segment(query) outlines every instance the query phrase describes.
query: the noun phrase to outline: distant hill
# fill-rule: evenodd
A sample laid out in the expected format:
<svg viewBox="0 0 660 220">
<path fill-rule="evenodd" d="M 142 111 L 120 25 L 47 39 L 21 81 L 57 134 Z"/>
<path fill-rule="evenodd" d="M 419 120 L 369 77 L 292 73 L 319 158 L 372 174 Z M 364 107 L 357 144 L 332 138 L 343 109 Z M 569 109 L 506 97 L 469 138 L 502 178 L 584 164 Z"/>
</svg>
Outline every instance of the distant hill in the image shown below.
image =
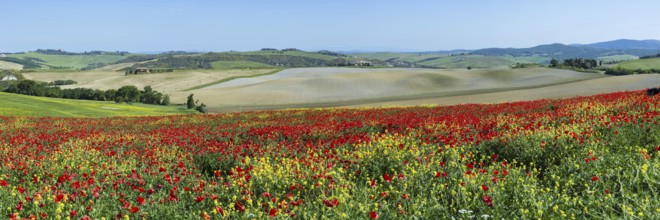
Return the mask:
<svg viewBox="0 0 660 220">
<path fill-rule="evenodd" d="M 604 49 L 608 49 L 627 50 L 631 49 L 646 50 L 651 50 L 660 51 L 660 40 L 640 40 L 618 39 L 620 40 L 609 41 L 589 44 L 580 46 L 587 46 Z"/>
<path fill-rule="evenodd" d="M 295 49 L 286 49 L 282 50 L 270 49 L 264 49 L 259 51 L 245 52 L 231 52 L 211 53 L 155 57 L 157 60 L 136 64 L 129 68 L 137 68 L 141 67 L 152 68 L 181 69 L 218 69 L 247 68 L 312 67 L 339 66 L 365 66 L 388 67 L 414 67 L 414 64 L 403 61 L 388 61 L 351 56 L 329 51 L 308 52 Z"/>
<path fill-rule="evenodd" d="M 487 56 L 510 56 L 514 57 L 537 56 L 559 59 L 582 58 L 594 58 L 618 55 L 631 55 L 639 57 L 653 55 L 658 53 L 658 50 L 640 49 L 614 49 L 600 48 L 587 45 L 573 45 L 555 44 L 542 45 L 529 48 L 491 48 L 478 50 L 471 52 L 471 54 Z"/>
<path fill-rule="evenodd" d="M 489 48 L 474 50 L 437 50 L 414 52 L 372 52 L 350 51 L 336 52 L 324 50 L 320 51 L 304 51 L 293 48 L 283 49 L 264 48 L 258 51 L 239 52 L 233 51 L 200 53 L 187 51 L 172 51 L 155 54 L 134 54 L 122 51 L 109 52 L 101 51 L 94 51 L 78 53 L 49 49 L 42 49 L 32 52 L 8 54 L 0 57 L 0 67 L 5 69 L 22 67 L 24 69 L 39 71 L 45 69 L 51 71 L 55 69 L 72 70 L 88 70 L 100 68 L 109 65 L 119 65 L 124 70 L 141 68 L 184 69 L 235 69 L 309 67 L 348 66 L 403 67 L 446 68 L 461 68 L 466 67 L 485 68 L 506 66 L 517 63 L 549 63 L 552 58 L 560 60 L 576 58 L 598 59 L 607 62 L 617 62 L 660 54 L 660 40 L 638 40 L 620 39 L 611 41 L 586 44 L 573 44 L 569 45 L 556 43 L 526 48 Z"/>
</svg>

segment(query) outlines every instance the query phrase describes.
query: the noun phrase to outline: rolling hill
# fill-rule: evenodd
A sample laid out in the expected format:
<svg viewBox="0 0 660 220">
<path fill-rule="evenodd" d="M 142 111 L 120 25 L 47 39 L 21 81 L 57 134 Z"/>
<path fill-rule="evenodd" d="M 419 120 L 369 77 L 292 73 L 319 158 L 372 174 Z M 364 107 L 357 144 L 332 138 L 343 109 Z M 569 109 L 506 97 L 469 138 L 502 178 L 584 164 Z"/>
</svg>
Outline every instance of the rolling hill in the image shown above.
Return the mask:
<svg viewBox="0 0 660 220">
<path fill-rule="evenodd" d="M 633 70 L 660 70 L 660 58 L 653 58 L 649 59 L 644 59 L 625 61 L 618 64 L 618 67 L 620 67 L 624 69 Z"/>
<path fill-rule="evenodd" d="M 584 45 L 579 46 L 587 46 L 604 49 L 629 50 L 627 49 L 650 50 L 660 51 L 660 40 L 638 40 L 622 39 L 610 41 L 595 43 Z"/>
<path fill-rule="evenodd" d="M 122 116 L 150 116 L 159 115 L 190 114 L 195 112 L 184 108 L 186 107 L 166 106 L 135 104 L 131 105 L 125 104 L 118 104 L 111 102 L 61 99 L 29 96 L 0 92 L 0 115 L 7 116 L 39 116 L 74 117 L 99 117 Z"/>
<path fill-rule="evenodd" d="M 35 52 L 27 52 L 27 53 L 7 55 L 8 57 L 33 61 L 40 65 L 41 68 L 46 69 L 80 69 L 88 67 L 91 65 L 96 66 L 100 66 L 110 64 L 127 58 L 128 55 L 124 56 L 118 55 L 70 55 L 50 54 L 46 54 Z"/>
<path fill-rule="evenodd" d="M 487 56 L 510 56 L 514 57 L 537 56 L 559 59 L 560 60 L 574 58 L 594 58 L 617 55 L 622 55 L 645 56 L 657 54 L 658 50 L 636 49 L 609 49 L 586 46 L 575 46 L 560 44 L 555 44 L 541 45 L 529 48 L 491 48 L 472 51 L 471 54 Z"/>
</svg>

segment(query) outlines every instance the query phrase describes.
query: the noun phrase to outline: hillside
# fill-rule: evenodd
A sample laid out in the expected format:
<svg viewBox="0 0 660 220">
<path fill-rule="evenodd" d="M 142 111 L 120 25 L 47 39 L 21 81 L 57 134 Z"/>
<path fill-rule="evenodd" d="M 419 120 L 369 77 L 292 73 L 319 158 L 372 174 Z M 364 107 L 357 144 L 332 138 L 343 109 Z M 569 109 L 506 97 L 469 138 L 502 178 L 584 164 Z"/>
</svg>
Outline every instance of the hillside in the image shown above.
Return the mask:
<svg viewBox="0 0 660 220">
<path fill-rule="evenodd" d="M 660 51 L 660 40 L 638 40 L 620 39 L 618 40 L 610 41 L 588 44 L 582 46 L 588 46 L 597 48 L 608 49 L 614 49 L 621 50 L 632 49 L 651 50 Z"/>
<path fill-rule="evenodd" d="M 185 107 L 149 105 L 137 104 L 130 105 L 126 104 L 117 104 L 113 102 L 74 100 L 39 97 L 13 94 L 0 92 L 0 116 L 30 116 L 79 117 L 100 117 L 123 116 L 151 116 L 181 114 L 190 114 L 195 112 L 189 110 L 185 110 Z"/>
<path fill-rule="evenodd" d="M 291 68 L 274 74 L 228 81 L 186 92 L 171 92 L 172 97 L 179 97 L 192 93 L 206 104 L 211 111 L 240 111 L 246 109 L 277 109 L 295 107 L 318 107 L 339 106 L 405 100 L 410 100 L 471 94 L 482 94 L 486 96 L 493 92 L 547 86 L 604 77 L 600 74 L 584 73 L 565 70 L 544 68 L 506 69 L 485 69 L 473 70 L 461 69 L 443 70 L 439 69 L 373 68 Z"/>
<path fill-rule="evenodd" d="M 573 46 L 561 44 L 550 44 L 546 45 L 541 45 L 529 48 L 492 48 L 476 50 L 470 53 L 473 54 L 487 56 L 511 56 L 515 57 L 534 56 L 539 56 L 558 59 L 558 60 L 573 58 L 594 58 L 617 55 L 622 55 L 643 56 L 654 55 L 658 53 L 658 50 L 635 49 L 611 49 L 599 48 L 588 46 Z"/>
<path fill-rule="evenodd" d="M 650 59 L 642 59 L 626 61 L 619 63 L 618 66 L 624 69 L 635 70 L 660 70 L 660 58 L 652 58 Z"/>
<path fill-rule="evenodd" d="M 0 70 L 18 70 L 23 69 L 23 65 L 11 62 L 4 61 L 0 60 Z"/>
<path fill-rule="evenodd" d="M 416 64 L 427 67 L 440 68 L 452 69 L 453 68 L 465 68 L 469 67 L 476 68 L 485 68 L 507 66 L 517 63 L 512 60 L 505 57 L 497 56 L 491 56 L 469 55 L 458 55 L 456 56 L 444 56 L 433 58 L 427 59 L 421 62 L 417 62 Z"/>
<path fill-rule="evenodd" d="M 268 50 L 245 52 L 228 52 L 182 55 L 161 57 L 156 60 L 146 62 L 133 65 L 131 68 L 145 67 L 150 68 L 181 69 L 207 69 L 254 68 L 281 67 L 313 67 L 336 66 L 381 66 L 412 67 L 412 63 L 402 62 L 389 62 L 380 60 L 352 57 L 328 51 L 308 52 L 293 49 L 283 50 L 268 49 Z"/>
<path fill-rule="evenodd" d="M 52 54 L 46 54 L 34 52 L 27 52 L 27 53 L 7 55 L 8 58 L 15 58 L 27 61 L 32 61 L 40 66 L 32 68 L 55 69 L 80 69 L 90 67 L 101 66 L 113 63 L 125 59 L 130 55 L 90 55 L 74 55 Z"/>
</svg>

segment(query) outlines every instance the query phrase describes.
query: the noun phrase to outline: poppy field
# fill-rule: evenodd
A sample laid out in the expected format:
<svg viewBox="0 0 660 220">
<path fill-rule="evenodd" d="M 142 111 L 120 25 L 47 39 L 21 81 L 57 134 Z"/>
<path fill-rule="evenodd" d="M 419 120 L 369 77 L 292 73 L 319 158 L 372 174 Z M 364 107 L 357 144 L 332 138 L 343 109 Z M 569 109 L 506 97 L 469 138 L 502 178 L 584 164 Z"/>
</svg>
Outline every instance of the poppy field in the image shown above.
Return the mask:
<svg viewBox="0 0 660 220">
<path fill-rule="evenodd" d="M 378 219 L 487 219 L 491 218 L 554 219 L 601 219 L 605 218 L 660 219 L 660 96 L 646 96 L 643 91 L 630 91 L 576 98 L 495 104 L 476 104 L 452 106 L 361 109 L 309 109 L 205 115 L 91 118 L 21 117 L 0 117 L 0 218 L 21 219 Z"/>
</svg>

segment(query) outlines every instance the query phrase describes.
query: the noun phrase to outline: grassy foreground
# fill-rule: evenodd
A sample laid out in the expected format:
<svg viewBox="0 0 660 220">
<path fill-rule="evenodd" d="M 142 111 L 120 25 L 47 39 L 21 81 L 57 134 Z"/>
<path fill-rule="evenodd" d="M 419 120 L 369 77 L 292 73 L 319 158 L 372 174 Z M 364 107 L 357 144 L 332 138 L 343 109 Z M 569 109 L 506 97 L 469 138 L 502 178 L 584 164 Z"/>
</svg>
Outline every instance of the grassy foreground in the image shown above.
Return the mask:
<svg viewBox="0 0 660 220">
<path fill-rule="evenodd" d="M 117 104 L 113 102 L 90 101 L 84 100 L 74 100 L 39 97 L 13 94 L 0 92 L 0 116 L 30 116 L 39 117 L 44 116 L 67 117 L 98 117 L 121 116 L 149 116 L 194 113 L 182 107 L 164 106 L 137 104 L 130 105 L 126 104 Z"/>
<path fill-rule="evenodd" d="M 660 137 L 660 96 L 648 97 L 641 90 L 559 100 L 545 100 L 488 105 L 365 109 L 316 109 L 205 115 L 107 118 L 46 118 L 0 117 L 0 218 L 70 219 L 133 218 L 162 219 L 243 219 L 247 218 L 342 219 L 607 219 L 660 219 Z"/>
</svg>

